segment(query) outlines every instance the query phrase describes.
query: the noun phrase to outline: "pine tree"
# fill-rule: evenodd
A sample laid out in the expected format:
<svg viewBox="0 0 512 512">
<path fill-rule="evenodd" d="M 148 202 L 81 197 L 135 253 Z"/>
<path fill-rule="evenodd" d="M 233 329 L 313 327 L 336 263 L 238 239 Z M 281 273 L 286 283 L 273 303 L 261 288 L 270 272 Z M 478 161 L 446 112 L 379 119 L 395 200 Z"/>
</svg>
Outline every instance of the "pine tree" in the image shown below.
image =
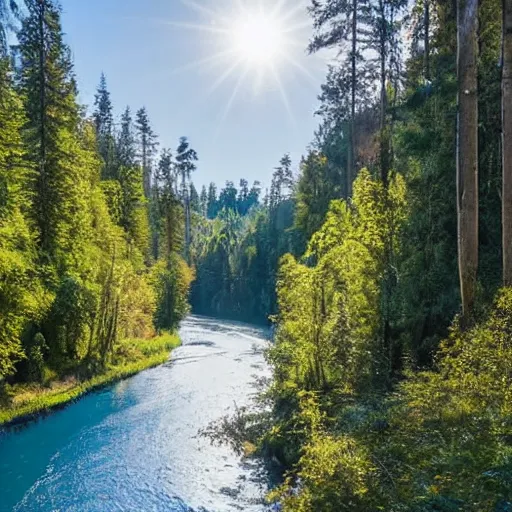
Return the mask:
<svg viewBox="0 0 512 512">
<path fill-rule="evenodd" d="M 136 146 L 135 137 L 133 131 L 133 122 L 131 114 L 130 107 L 127 106 L 121 117 L 121 125 L 117 143 L 117 155 L 118 165 L 128 167 L 135 165 L 136 155 Z"/>
<path fill-rule="evenodd" d="M 332 96 L 339 98 L 334 104 L 334 112 L 330 108 L 331 114 L 338 122 L 342 120 L 347 122 L 347 136 L 349 141 L 347 156 L 346 186 L 347 196 L 351 196 L 352 190 L 352 183 L 355 176 L 356 155 L 355 136 L 355 123 L 358 106 L 364 102 L 364 91 L 369 89 L 368 82 L 372 80 L 373 72 L 364 61 L 363 52 L 366 48 L 365 40 L 370 29 L 369 7 L 367 0 L 312 0 L 309 11 L 314 23 L 315 34 L 309 46 L 310 54 L 325 48 L 334 48 L 341 51 L 346 44 L 350 48 L 346 60 L 339 66 L 331 67 L 328 77 L 327 84 L 320 99 L 325 103 L 333 105 Z"/>
<path fill-rule="evenodd" d="M 196 165 L 195 163 L 198 159 L 196 151 L 189 147 L 189 143 L 186 137 L 181 137 L 176 156 L 176 169 L 181 181 L 180 184 L 180 195 L 185 207 L 185 251 L 187 262 L 189 262 L 190 254 L 191 232 L 191 223 L 190 198 L 188 185 L 192 174 L 196 169 Z"/>
<path fill-rule="evenodd" d="M 25 101 L 27 115 L 26 134 L 29 151 L 28 155 L 36 170 L 34 210 L 34 219 L 38 226 L 40 246 L 46 256 L 53 258 L 59 255 L 69 260 L 69 250 L 79 249 L 76 239 L 79 232 L 79 224 L 84 223 L 83 210 L 84 198 L 81 190 L 82 176 L 75 163 L 79 110 L 76 101 L 76 87 L 69 50 L 63 42 L 59 10 L 51 0 L 29 0 L 27 4 L 28 12 L 19 34 L 20 68 L 20 85 Z"/>
<path fill-rule="evenodd" d="M 158 144 L 156 140 L 156 136 L 151 127 L 146 109 L 143 107 L 137 111 L 135 124 L 138 135 L 139 147 L 139 156 L 140 156 L 143 173 L 143 177 L 144 191 L 146 198 L 149 198 L 151 186 L 151 171 L 152 161 Z"/>
<path fill-rule="evenodd" d="M 270 202 L 271 208 L 275 208 L 280 202 L 287 199 L 291 193 L 294 184 L 293 175 L 291 168 L 291 160 L 288 153 L 281 158 L 279 166 L 275 168 L 273 175 L 270 196 Z"/>
<path fill-rule="evenodd" d="M 113 109 L 108 89 L 105 75 L 102 72 L 95 99 L 95 110 L 93 114 L 97 138 L 98 150 L 104 162 L 102 173 L 103 179 L 111 179 L 116 177 L 115 160 L 115 146 L 113 130 Z"/>
<path fill-rule="evenodd" d="M 201 191 L 200 198 L 200 212 L 202 216 L 206 218 L 207 217 L 208 199 L 208 195 L 205 184 L 204 186 L 203 184 Z"/>
<path fill-rule="evenodd" d="M 217 190 L 216 185 L 212 182 L 209 186 L 208 190 L 207 203 L 207 218 L 213 219 L 217 216 L 218 210 Z"/>
</svg>

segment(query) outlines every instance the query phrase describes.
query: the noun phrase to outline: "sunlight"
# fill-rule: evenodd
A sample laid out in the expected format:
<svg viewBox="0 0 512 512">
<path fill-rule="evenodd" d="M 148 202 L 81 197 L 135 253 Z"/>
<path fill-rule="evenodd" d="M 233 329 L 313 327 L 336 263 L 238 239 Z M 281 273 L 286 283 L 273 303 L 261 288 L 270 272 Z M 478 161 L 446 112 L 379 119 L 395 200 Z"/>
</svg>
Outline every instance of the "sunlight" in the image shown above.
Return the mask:
<svg viewBox="0 0 512 512">
<path fill-rule="evenodd" d="M 259 13 L 255 15 L 248 14 L 238 19 L 234 20 L 231 36 L 234 51 L 240 58 L 245 60 L 249 65 L 262 66 L 273 64 L 285 45 L 284 36 L 284 30 L 278 19 L 272 17 L 263 13 Z"/>
<path fill-rule="evenodd" d="M 306 15 L 306 2 L 302 0 L 227 0 L 213 2 L 209 0 L 180 0 L 184 4 L 198 15 L 201 19 L 187 22 L 163 21 L 168 25 L 201 33 L 209 54 L 206 58 L 188 64 L 181 69 L 199 68 L 218 73 L 209 85 L 207 92 L 208 96 L 221 87 L 231 83 L 233 90 L 221 115 L 220 124 L 228 116 L 238 94 L 243 89 L 251 89 L 256 96 L 263 94 L 276 93 L 280 96 L 284 107 L 291 121 L 292 117 L 286 89 L 286 77 L 297 73 L 311 82 L 311 75 L 301 62 L 305 54 L 303 41 L 309 36 L 303 32 L 312 25 Z"/>
</svg>

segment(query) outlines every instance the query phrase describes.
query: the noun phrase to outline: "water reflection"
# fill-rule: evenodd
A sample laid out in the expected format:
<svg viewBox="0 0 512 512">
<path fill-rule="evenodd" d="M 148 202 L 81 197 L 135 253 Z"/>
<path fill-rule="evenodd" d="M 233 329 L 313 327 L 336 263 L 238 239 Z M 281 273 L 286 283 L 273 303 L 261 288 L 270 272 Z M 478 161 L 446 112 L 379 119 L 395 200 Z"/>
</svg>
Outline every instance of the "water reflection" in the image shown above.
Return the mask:
<svg viewBox="0 0 512 512">
<path fill-rule="evenodd" d="M 237 510 L 256 512 L 264 510 L 262 498 L 265 488 L 261 467 L 254 461 L 241 461 L 226 447 L 213 446 L 197 433 L 211 422 L 240 406 L 246 405 L 254 391 L 254 378 L 263 379 L 269 376 L 261 351 L 267 346 L 268 330 L 240 323 L 190 316 L 180 329 L 184 345 L 176 350 L 170 363 L 138 375 L 111 388 L 88 396 L 72 406 L 18 432 L 5 433 L 0 436 L 0 511 L 107 511 L 190 511 L 226 512 Z"/>
</svg>

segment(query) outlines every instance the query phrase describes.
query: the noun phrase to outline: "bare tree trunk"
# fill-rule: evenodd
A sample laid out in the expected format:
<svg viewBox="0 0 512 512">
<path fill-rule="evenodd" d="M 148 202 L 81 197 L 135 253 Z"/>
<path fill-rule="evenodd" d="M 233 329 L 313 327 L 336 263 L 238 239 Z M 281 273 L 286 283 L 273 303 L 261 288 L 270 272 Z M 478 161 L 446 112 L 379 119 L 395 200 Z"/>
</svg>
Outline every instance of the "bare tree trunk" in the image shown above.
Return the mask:
<svg viewBox="0 0 512 512">
<path fill-rule="evenodd" d="M 503 281 L 505 286 L 512 286 L 512 0 L 503 0 L 503 28 L 502 51 L 503 66 L 502 75 L 502 154 L 503 161 L 502 165 L 503 179 L 502 202 L 503 264 Z"/>
<path fill-rule="evenodd" d="M 357 34 L 357 26 L 358 0 L 352 0 L 352 21 L 351 52 L 350 60 L 351 62 L 351 101 L 350 110 L 351 108 L 348 132 L 347 170 L 346 183 L 347 198 L 352 197 L 352 186 L 355 172 L 354 171 L 356 163 L 355 160 L 355 121 L 356 99 L 356 93 L 357 81 L 356 70 Z"/>
<path fill-rule="evenodd" d="M 189 191 L 187 188 L 185 199 L 185 239 L 186 259 L 188 264 L 191 264 L 190 257 L 191 233 L 191 221 L 190 200 Z"/>
<path fill-rule="evenodd" d="M 478 97 L 477 66 L 478 48 L 477 44 L 478 24 L 478 0 L 458 0 L 457 4 L 458 12 L 457 29 L 458 114 L 457 149 L 457 201 L 458 223 L 458 257 L 462 305 L 463 325 L 468 325 L 471 321 L 474 308 L 478 262 Z"/>
<path fill-rule="evenodd" d="M 424 75 L 426 80 L 430 80 L 430 42 L 429 38 L 430 34 L 430 0 L 424 0 Z"/>
</svg>

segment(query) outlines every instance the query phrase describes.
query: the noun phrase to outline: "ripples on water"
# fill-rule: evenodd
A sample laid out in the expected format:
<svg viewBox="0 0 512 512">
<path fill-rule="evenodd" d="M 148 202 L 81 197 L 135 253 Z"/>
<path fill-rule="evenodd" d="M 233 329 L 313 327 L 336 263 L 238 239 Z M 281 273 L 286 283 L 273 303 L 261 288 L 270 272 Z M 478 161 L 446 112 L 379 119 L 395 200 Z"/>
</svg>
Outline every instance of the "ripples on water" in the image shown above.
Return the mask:
<svg viewBox="0 0 512 512">
<path fill-rule="evenodd" d="M 0 434 L 0 511 L 33 512 L 108 512 L 112 511 L 221 512 L 237 511 L 260 512 L 264 510 L 265 480 L 262 469 L 256 461 L 242 461 L 227 447 L 213 446 L 197 432 L 238 406 L 248 405 L 254 392 L 254 381 L 270 375 L 262 354 L 268 334 L 265 330 L 243 324 L 190 316 L 183 324 L 180 332 L 184 345 L 175 350 L 171 362 L 86 397 L 75 404 L 19 431 Z"/>
</svg>

